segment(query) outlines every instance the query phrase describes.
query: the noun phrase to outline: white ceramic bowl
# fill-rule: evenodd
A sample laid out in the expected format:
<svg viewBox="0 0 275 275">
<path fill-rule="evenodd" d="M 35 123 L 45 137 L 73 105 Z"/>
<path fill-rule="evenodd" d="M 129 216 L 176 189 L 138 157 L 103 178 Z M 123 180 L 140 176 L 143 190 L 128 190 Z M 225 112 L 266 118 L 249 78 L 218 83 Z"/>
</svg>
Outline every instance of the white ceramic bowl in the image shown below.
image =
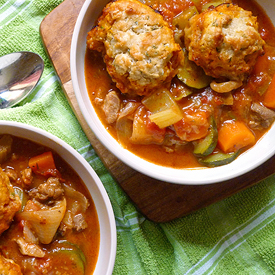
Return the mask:
<svg viewBox="0 0 275 275">
<path fill-rule="evenodd" d="M 76 23 L 72 39 L 71 50 L 71 58 L 70 63 L 73 86 L 76 97 L 81 111 L 89 126 L 97 137 L 104 145 L 111 152 L 126 164 L 140 172 L 157 179 L 168 182 L 180 184 L 209 184 L 223 181 L 234 178 L 240 175 L 250 171 L 263 163 L 275 154 L 275 144 L 274 140 L 275 134 L 275 124 L 269 131 L 254 147 L 242 154 L 230 164 L 213 168 L 185 169 L 174 169 L 156 165 L 138 157 L 120 146 L 116 140 L 108 133 L 100 121 L 93 108 L 90 102 L 85 83 L 84 68 L 84 60 L 86 48 L 86 39 L 88 31 L 90 31 L 103 8 L 109 1 L 107 0 L 86 0 L 81 10 Z M 271 0 L 258 0 L 257 2 L 262 6 L 275 25 L 275 1 Z"/>
<path fill-rule="evenodd" d="M 100 246 L 98 260 L 93 275 L 111 275 L 113 270 L 115 260 L 117 239 L 116 238 L 116 228 L 113 210 L 108 196 L 102 183 L 95 172 L 83 157 L 75 150 L 65 142 L 51 134 L 45 131 L 22 123 L 5 121 L 0 121 L 0 134 L 8 134 L 27 139 L 50 148 L 60 155 L 79 175 L 87 187 L 93 199 L 97 211 L 100 228 Z"/>
</svg>

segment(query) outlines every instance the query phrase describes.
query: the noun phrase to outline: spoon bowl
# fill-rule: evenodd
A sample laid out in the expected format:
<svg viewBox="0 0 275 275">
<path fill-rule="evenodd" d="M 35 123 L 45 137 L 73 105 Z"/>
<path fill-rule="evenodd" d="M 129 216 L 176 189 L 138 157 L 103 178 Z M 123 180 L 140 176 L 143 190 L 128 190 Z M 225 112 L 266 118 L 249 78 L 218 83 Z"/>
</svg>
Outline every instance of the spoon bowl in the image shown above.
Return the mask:
<svg viewBox="0 0 275 275">
<path fill-rule="evenodd" d="M 32 52 L 22 51 L 24 52 L 17 52 L 5 55 L 0 57 L 0 109 L 8 108 L 13 106 L 20 102 L 29 95 L 37 84 L 43 72 L 44 68 L 44 62 L 42 58 L 37 54 Z"/>
</svg>

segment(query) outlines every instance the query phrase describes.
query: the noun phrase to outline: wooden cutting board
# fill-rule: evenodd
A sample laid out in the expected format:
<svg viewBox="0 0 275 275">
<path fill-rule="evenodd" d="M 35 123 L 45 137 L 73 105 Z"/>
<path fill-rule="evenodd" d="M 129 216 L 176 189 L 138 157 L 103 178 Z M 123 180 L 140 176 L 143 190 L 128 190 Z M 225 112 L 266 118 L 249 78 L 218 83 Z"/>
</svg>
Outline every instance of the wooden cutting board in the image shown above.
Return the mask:
<svg viewBox="0 0 275 275">
<path fill-rule="evenodd" d="M 215 184 L 196 186 L 171 184 L 153 179 L 138 172 L 132 169 L 120 161 L 105 148 L 95 136 L 88 126 L 79 109 L 73 90 L 70 72 L 70 51 L 71 39 L 75 23 L 80 10 L 85 0 L 66 0 L 45 17 L 40 26 L 40 33 L 46 50 L 54 66 L 56 72 L 59 77 L 62 87 L 71 106 L 83 129 L 97 153 L 114 178 L 128 195 L 139 211 L 149 219 L 156 222 L 166 222 L 183 216 L 228 197 L 257 183 L 275 172 L 275 156 L 262 165 L 257 169 L 235 179 Z"/>
</svg>

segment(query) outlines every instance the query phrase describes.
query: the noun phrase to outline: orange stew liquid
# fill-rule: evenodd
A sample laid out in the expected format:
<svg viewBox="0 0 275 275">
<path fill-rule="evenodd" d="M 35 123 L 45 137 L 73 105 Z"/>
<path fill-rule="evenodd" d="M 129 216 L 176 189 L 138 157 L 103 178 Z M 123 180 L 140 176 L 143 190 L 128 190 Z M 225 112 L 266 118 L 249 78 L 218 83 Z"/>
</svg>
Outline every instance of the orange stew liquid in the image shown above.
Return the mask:
<svg viewBox="0 0 275 275">
<path fill-rule="evenodd" d="M 262 103 L 264 93 L 269 85 L 275 72 L 275 32 L 273 24 L 261 7 L 254 0 L 233 0 L 233 3 L 238 5 L 244 9 L 252 11 L 253 15 L 256 16 L 259 23 L 259 33 L 266 43 L 264 47 L 265 54 L 259 57 L 253 71 L 249 77 L 246 84 L 232 93 L 234 101 L 233 105 L 223 105 L 226 100 L 226 95 L 216 93 L 209 87 L 200 90 L 176 102 L 182 110 L 188 114 L 194 112 L 193 106 L 195 102 L 207 110 L 208 106 L 218 110 L 214 114 L 219 117 L 219 121 L 233 120 L 231 119 L 243 121 L 247 126 L 250 120 L 244 116 L 244 111 L 247 107 L 249 102 Z M 117 135 L 115 123 L 108 124 L 102 107 L 98 102 L 99 98 L 104 99 L 107 93 L 113 90 L 118 91 L 107 72 L 103 59 L 100 53 L 86 49 L 85 70 L 86 84 L 90 99 L 101 121 L 110 134 L 117 139 Z M 194 155 L 192 142 L 187 142 L 187 144 L 171 152 L 156 144 L 145 145 L 132 143 L 128 140 L 123 140 L 121 145 L 130 151 L 144 159 L 162 166 L 177 168 L 193 168 L 202 166 Z M 194 4 L 192 0 L 143 0 L 142 2 L 151 6 L 160 11 L 164 10 L 162 14 L 165 20 L 171 24 L 173 18 Z M 256 142 L 267 132 L 271 125 L 267 127 L 257 127 L 252 130 Z M 180 81 L 175 77 L 172 81 L 170 88 L 170 92 L 175 95 L 181 87 Z M 120 98 L 122 102 L 127 102 L 127 96 L 120 94 Z M 186 125 L 180 125 L 180 123 L 176 123 L 179 129 L 186 127 Z M 200 5 L 206 4 L 209 0 L 201 0 Z M 247 150 L 250 146 L 245 146 L 241 151 Z M 136 98 L 131 101 L 141 101 Z"/>
</svg>

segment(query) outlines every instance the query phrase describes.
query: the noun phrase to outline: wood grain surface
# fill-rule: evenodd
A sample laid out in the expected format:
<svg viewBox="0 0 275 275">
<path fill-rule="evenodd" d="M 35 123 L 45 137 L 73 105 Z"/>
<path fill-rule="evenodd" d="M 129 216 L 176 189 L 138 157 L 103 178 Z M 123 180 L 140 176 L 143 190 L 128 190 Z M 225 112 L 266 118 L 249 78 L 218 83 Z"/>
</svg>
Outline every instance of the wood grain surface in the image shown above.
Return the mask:
<svg viewBox="0 0 275 275">
<path fill-rule="evenodd" d="M 228 197 L 257 183 L 275 172 L 275 156 L 262 165 L 258 168 L 244 175 L 234 179 L 223 182 L 207 185 L 180 185 L 163 182 L 153 179 L 134 170 L 119 160 L 106 149 L 95 136 L 87 124 L 80 111 L 73 90 L 70 72 L 70 47 L 73 30 L 79 12 L 85 0 L 66 0 L 45 17 L 40 26 L 40 34 L 46 50 L 54 66 L 56 72 L 59 78 L 64 92 L 73 110 L 83 129 L 98 155 L 112 175 L 136 206 L 139 211 L 149 219 L 155 222 L 167 222 L 191 213 Z"/>
</svg>

